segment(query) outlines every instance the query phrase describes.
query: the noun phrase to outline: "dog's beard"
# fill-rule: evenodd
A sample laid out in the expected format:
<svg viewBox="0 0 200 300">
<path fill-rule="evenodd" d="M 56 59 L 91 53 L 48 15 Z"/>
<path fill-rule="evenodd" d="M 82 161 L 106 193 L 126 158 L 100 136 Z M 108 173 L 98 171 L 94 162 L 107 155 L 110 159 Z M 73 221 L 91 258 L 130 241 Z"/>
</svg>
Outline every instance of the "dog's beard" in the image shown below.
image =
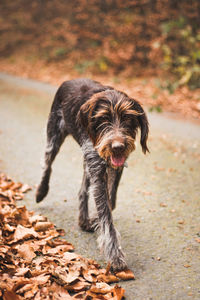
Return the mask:
<svg viewBox="0 0 200 300">
<path fill-rule="evenodd" d="M 100 157 L 102 157 L 110 165 L 114 168 L 123 167 L 125 163 L 126 160 L 131 152 L 135 150 L 135 139 L 130 136 L 126 135 L 125 148 L 122 152 L 118 153 L 114 153 L 111 146 L 114 138 L 113 137 L 111 133 L 108 133 L 102 137 L 99 137 L 95 146 L 95 148 L 97 151 Z"/>
</svg>

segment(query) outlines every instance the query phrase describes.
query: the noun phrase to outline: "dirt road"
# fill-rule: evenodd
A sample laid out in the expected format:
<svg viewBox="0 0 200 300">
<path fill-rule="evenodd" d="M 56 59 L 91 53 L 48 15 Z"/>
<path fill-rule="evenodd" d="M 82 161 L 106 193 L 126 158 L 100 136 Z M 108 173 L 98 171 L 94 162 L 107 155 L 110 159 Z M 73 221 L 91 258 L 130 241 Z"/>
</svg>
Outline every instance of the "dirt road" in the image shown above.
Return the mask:
<svg viewBox="0 0 200 300">
<path fill-rule="evenodd" d="M 151 153 L 145 156 L 142 153 L 138 142 L 137 151 L 131 155 L 128 161 L 128 166 L 123 175 L 119 190 L 117 207 L 113 214 L 115 224 L 121 235 L 123 248 L 126 253 L 126 259 L 130 268 L 135 272 L 136 281 L 124 282 L 120 283 L 126 290 L 127 299 L 145 300 L 150 299 L 169 300 L 200 299 L 200 126 L 184 121 L 168 119 L 165 115 L 148 114 L 151 127 L 149 145 Z M 47 117 L 56 88 L 49 85 L 8 76 L 0 73 L 0 170 L 7 173 L 14 179 L 35 186 L 39 181 L 41 172 L 40 161 L 43 155 L 45 144 L 45 129 Z M 82 169 L 82 158 L 80 149 L 71 138 L 68 138 L 62 148 L 53 166 L 53 171 L 49 194 L 45 200 L 39 204 L 35 203 L 34 198 L 35 188 L 27 196 L 24 202 L 28 208 L 44 214 L 59 227 L 64 228 L 66 232 L 66 239 L 74 244 L 76 251 L 85 256 L 93 258 L 103 264 L 104 260 L 97 247 L 96 234 L 83 233 L 77 225 L 78 207 L 77 194 L 81 183 Z"/>
</svg>

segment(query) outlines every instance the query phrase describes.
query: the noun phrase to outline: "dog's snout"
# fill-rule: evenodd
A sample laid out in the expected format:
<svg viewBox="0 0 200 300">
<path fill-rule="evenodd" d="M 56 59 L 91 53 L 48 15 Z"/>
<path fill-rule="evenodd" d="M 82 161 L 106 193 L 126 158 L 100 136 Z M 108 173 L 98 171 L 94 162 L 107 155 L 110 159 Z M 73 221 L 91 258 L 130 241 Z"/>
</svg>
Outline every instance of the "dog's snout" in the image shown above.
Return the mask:
<svg viewBox="0 0 200 300">
<path fill-rule="evenodd" d="M 111 146 L 113 151 L 117 153 L 119 153 L 123 151 L 125 147 L 124 143 L 122 142 L 117 141 L 113 141 Z"/>
</svg>

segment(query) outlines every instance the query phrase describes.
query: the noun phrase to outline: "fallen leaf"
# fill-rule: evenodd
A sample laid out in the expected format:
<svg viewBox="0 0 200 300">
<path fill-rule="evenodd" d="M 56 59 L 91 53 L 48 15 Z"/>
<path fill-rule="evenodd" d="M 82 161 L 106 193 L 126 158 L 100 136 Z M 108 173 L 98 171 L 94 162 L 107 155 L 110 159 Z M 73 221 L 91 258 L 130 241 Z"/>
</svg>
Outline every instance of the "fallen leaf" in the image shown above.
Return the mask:
<svg viewBox="0 0 200 300">
<path fill-rule="evenodd" d="M 26 193 L 28 191 L 32 190 L 32 189 L 29 185 L 25 184 L 23 184 L 20 190 L 22 193 Z"/>
<path fill-rule="evenodd" d="M 79 258 L 79 255 L 75 254 L 77 253 L 71 252 L 73 253 L 69 252 L 65 252 L 63 255 L 63 258 L 67 261 L 69 262 L 78 258 Z"/>
<path fill-rule="evenodd" d="M 118 279 L 115 275 L 111 274 L 105 275 L 106 274 L 101 274 L 99 275 L 98 275 L 97 279 L 98 281 L 102 281 L 108 283 L 112 283 L 117 282 L 119 281 L 119 277 Z"/>
<path fill-rule="evenodd" d="M 56 268 L 53 272 L 52 274 L 57 278 L 62 285 L 69 284 L 73 283 L 74 281 L 78 280 L 80 273 L 78 269 L 73 269 L 71 268 L 68 272 L 61 268 Z"/>
<path fill-rule="evenodd" d="M 65 287 L 68 291 L 77 292 L 87 290 L 90 286 L 90 284 L 88 282 L 84 281 L 79 281 L 73 284 L 67 285 Z"/>
<path fill-rule="evenodd" d="M 121 271 L 114 274 L 119 278 L 123 280 L 130 280 L 135 279 L 135 277 L 132 271 L 128 269 L 123 271 Z"/>
<path fill-rule="evenodd" d="M 178 224 L 182 225 L 186 223 L 185 222 L 184 220 L 180 220 L 179 219 Z"/>
<path fill-rule="evenodd" d="M 91 282 L 96 282 L 96 277 L 99 273 L 100 272 L 96 269 L 83 269 L 82 273 L 84 278 L 88 281 Z"/>
<path fill-rule="evenodd" d="M 160 207 L 167 207 L 167 204 L 162 202 L 160 203 Z"/>
<path fill-rule="evenodd" d="M 60 286 L 54 282 L 52 282 L 54 283 L 50 286 L 49 291 L 52 292 L 52 300 L 69 300 L 73 299 L 69 294 L 67 290 L 61 286 Z"/>
<path fill-rule="evenodd" d="M 31 262 L 34 257 L 36 257 L 36 254 L 35 254 L 33 249 L 31 245 L 29 244 L 20 244 L 22 245 L 18 245 L 15 249 L 17 249 L 18 253 L 18 255 L 26 260 L 26 261 Z"/>
<path fill-rule="evenodd" d="M 112 263 L 108 262 L 106 268 L 106 269 L 105 275 L 108 275 L 110 271 L 111 267 L 111 264 Z"/>
<path fill-rule="evenodd" d="M 41 215 L 34 215 L 30 217 L 29 220 L 31 224 L 33 224 L 39 221 L 47 221 L 47 218 Z"/>
<path fill-rule="evenodd" d="M 90 289 L 91 292 L 96 293 L 104 294 L 109 293 L 112 289 L 107 283 L 103 282 L 98 282 L 94 284 L 93 284 Z"/>
<path fill-rule="evenodd" d="M 9 244 L 11 244 L 19 241 L 22 240 L 32 237 L 38 237 L 38 235 L 36 231 L 32 228 L 27 228 L 19 224 L 18 224 L 16 229 L 14 233 L 13 239 L 10 242 L 9 240 Z"/>
<path fill-rule="evenodd" d="M 121 300 L 124 296 L 125 290 L 117 285 L 115 285 L 113 290 L 114 298 L 114 299 L 119 300 Z"/>
<path fill-rule="evenodd" d="M 23 299 L 21 297 L 14 292 L 12 291 L 5 291 L 3 295 L 3 300 L 18 300 Z"/>
<path fill-rule="evenodd" d="M 35 231 L 39 232 L 40 231 L 45 231 L 49 229 L 50 228 L 54 228 L 54 225 L 50 222 L 39 222 L 41 221 L 37 222 L 34 226 Z"/>
</svg>

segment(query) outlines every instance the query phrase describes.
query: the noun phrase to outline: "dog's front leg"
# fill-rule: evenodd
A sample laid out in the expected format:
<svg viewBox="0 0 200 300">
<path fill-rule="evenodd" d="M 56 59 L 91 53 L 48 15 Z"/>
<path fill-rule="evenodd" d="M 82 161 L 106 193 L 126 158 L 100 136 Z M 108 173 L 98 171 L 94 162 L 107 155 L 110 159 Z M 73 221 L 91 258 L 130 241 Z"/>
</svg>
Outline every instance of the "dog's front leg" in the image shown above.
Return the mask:
<svg viewBox="0 0 200 300">
<path fill-rule="evenodd" d="M 118 235 L 113 223 L 111 209 L 109 201 L 108 190 L 106 166 L 106 162 L 100 158 L 98 154 L 95 150 L 90 148 L 90 152 L 88 148 L 87 148 L 84 154 L 87 164 L 88 170 L 90 177 L 90 181 L 93 195 L 96 205 L 99 222 L 100 235 L 98 239 L 99 245 L 104 251 L 106 258 L 111 264 L 112 268 L 115 270 L 121 270 L 127 267 L 121 247 L 118 239 Z"/>
</svg>

